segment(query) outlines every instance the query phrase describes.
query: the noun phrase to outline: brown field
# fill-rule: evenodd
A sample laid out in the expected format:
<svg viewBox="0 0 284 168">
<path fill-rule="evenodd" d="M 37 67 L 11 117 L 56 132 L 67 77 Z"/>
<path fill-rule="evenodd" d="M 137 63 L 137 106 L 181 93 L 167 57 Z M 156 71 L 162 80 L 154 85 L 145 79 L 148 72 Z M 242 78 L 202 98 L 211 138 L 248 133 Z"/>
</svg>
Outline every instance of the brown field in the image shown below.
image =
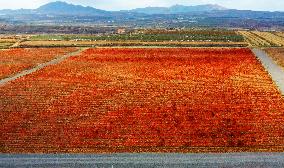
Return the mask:
<svg viewBox="0 0 284 168">
<path fill-rule="evenodd" d="M 268 48 L 264 50 L 269 54 L 267 55 L 270 55 L 278 65 L 282 66 L 283 69 L 284 67 L 284 48 Z"/>
<path fill-rule="evenodd" d="M 16 39 L 10 38 L 4 37 L 6 38 L 0 38 L 0 49 L 6 49 L 10 47 L 15 44 L 18 40 Z"/>
<path fill-rule="evenodd" d="M 284 38 L 276 35 L 271 32 L 267 32 L 253 31 L 253 33 L 263 38 L 268 41 L 273 45 L 271 46 L 284 46 Z"/>
<path fill-rule="evenodd" d="M 270 42 L 263 38 L 250 31 L 239 31 L 240 34 L 244 36 L 245 40 L 249 45 L 249 46 L 254 47 L 268 47 L 274 45 L 270 43 Z"/>
<path fill-rule="evenodd" d="M 252 152 L 273 151 L 284 152 L 284 101 L 268 74 L 250 50 L 245 48 L 220 48 L 216 49 L 200 48 L 131 48 L 99 48 L 86 50 L 76 57 L 70 58 L 56 65 L 50 66 L 12 82 L 0 88 L 0 153 L 95 153 L 130 152 Z"/>
<path fill-rule="evenodd" d="M 279 36 L 284 38 L 284 32 L 275 32 L 275 34 Z"/>
<path fill-rule="evenodd" d="M 255 47 L 272 47 L 270 46 L 279 47 L 284 46 L 284 41 L 283 32 L 277 32 L 279 33 L 271 32 L 270 32 L 252 31 L 239 31 L 239 33 L 245 37 L 245 41 L 250 45 L 248 46 Z"/>
<path fill-rule="evenodd" d="M 16 43 L 19 42 L 22 37 L 23 36 L 8 35 L 0 35 L 0 49 L 7 49 L 11 47 Z"/>
</svg>

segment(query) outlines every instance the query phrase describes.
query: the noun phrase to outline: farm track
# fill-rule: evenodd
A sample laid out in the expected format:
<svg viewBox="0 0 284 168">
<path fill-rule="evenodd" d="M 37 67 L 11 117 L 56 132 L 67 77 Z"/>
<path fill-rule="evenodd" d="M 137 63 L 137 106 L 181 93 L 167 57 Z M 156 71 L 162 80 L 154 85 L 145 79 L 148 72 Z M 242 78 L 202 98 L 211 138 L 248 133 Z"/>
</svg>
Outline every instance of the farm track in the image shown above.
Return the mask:
<svg viewBox="0 0 284 168">
<path fill-rule="evenodd" d="M 254 52 L 254 53 L 258 58 L 261 62 L 262 64 L 268 72 L 279 89 L 282 95 L 284 96 L 284 73 L 283 69 L 274 62 L 272 58 L 271 58 L 263 51 L 259 49 L 255 48 L 251 50 Z"/>
<path fill-rule="evenodd" d="M 62 57 L 57 58 L 45 63 L 40 64 L 30 69 L 26 70 L 25 70 L 14 75 L 10 77 L 5 78 L 0 80 L 0 87 L 4 85 L 21 77 L 28 75 L 44 68 L 48 66 L 57 64 L 65 60 L 70 57 L 78 55 L 78 54 L 84 50 L 85 49 L 80 49 L 80 50 L 73 52 L 67 54 L 62 56 Z"/>
</svg>

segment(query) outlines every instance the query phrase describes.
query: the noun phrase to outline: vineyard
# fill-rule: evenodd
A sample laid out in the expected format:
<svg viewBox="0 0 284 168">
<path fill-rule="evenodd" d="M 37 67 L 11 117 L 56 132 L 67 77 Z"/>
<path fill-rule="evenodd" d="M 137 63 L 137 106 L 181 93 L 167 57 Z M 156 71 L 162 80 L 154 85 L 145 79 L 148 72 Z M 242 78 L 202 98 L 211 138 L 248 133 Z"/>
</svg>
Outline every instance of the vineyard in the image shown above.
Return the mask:
<svg viewBox="0 0 284 168">
<path fill-rule="evenodd" d="M 276 87 L 263 67 L 249 49 L 241 48 L 237 49 L 221 48 L 217 49 L 167 48 L 132 48 L 99 48 L 85 50 L 80 54 L 56 65 L 50 66 L 10 83 L 0 88 L 0 121 L 2 125 L 0 129 L 0 152 L 32 153 L 39 152 L 49 153 L 66 152 L 76 153 L 103 152 L 193 152 L 266 151 L 284 151 L 284 132 L 283 128 L 284 116 L 284 101 Z"/>
<path fill-rule="evenodd" d="M 186 47 L 245 47 L 248 45 L 244 41 L 243 36 L 239 34 L 234 31 L 226 30 L 213 30 L 209 29 L 191 30 L 162 30 L 143 29 L 139 30 L 136 30 L 132 32 L 128 32 L 123 34 L 115 34 L 117 33 L 109 34 L 83 35 L 76 35 L 72 34 L 68 35 L 56 35 L 50 34 L 38 35 L 34 35 L 30 36 L 29 40 L 25 41 L 20 44 L 20 47 L 37 47 L 54 46 L 61 47 L 78 46 L 82 47 L 105 46 L 149 46 Z"/>
<path fill-rule="evenodd" d="M 11 47 L 15 42 L 16 44 L 16 40 L 12 39 L 1 39 L 0 37 L 0 49 L 3 49 Z"/>
<path fill-rule="evenodd" d="M 284 38 L 284 32 L 275 32 L 275 35 L 279 36 Z"/>
<path fill-rule="evenodd" d="M 42 63 L 49 61 L 52 59 L 56 58 L 56 57 L 64 55 L 70 52 L 72 52 L 78 50 L 74 48 L 39 48 L 37 49 L 16 49 L 0 50 L 0 79 L 10 76 L 16 73 L 35 66 Z"/>
<path fill-rule="evenodd" d="M 145 47 L 149 47 L 153 46 L 158 47 L 229 47 L 227 48 L 236 47 L 284 47 L 284 41 L 283 32 L 240 30 L 207 29 L 137 29 L 121 33 L 113 32 L 109 33 L 87 34 L 40 34 L 15 36 L 7 35 L 0 35 L 0 49 L 11 48 L 58 47 L 117 47 L 115 46 L 124 47 L 132 46 Z"/>
<path fill-rule="evenodd" d="M 269 48 L 265 49 L 265 50 L 269 55 L 270 56 L 273 58 L 276 63 L 284 68 L 284 48 Z"/>
<path fill-rule="evenodd" d="M 159 47 L 242 47 L 247 46 L 247 43 L 243 42 L 219 42 L 199 41 L 200 42 L 184 41 L 181 42 L 173 41 L 149 42 L 133 41 L 25 41 L 20 44 L 19 47 L 72 47 L 115 47 L 119 46 L 123 47 L 134 46 L 140 46 L 149 47 L 154 46 Z"/>
<path fill-rule="evenodd" d="M 276 45 L 277 46 L 284 46 L 284 38 L 282 37 L 278 37 L 280 36 L 275 35 L 272 33 L 268 32 L 264 32 L 254 31 L 255 34 L 262 37 L 268 41 L 272 44 Z"/>
<path fill-rule="evenodd" d="M 275 33 L 269 32 L 251 31 L 239 31 L 240 34 L 244 36 L 245 40 L 249 45 L 249 46 L 256 47 L 279 47 L 284 46 L 284 37 L 280 35 L 282 35 L 284 34 L 280 32 L 273 34 Z"/>
<path fill-rule="evenodd" d="M 242 36 L 233 31 L 225 30 L 167 30 L 158 30 L 147 29 L 143 30 L 140 30 L 136 32 L 121 34 L 97 35 L 39 35 L 31 36 L 30 40 L 33 41 L 59 40 L 60 41 L 104 41 L 131 41 L 150 42 L 177 41 L 175 42 L 190 41 L 201 41 L 224 42 L 243 42 L 244 40 Z"/>
</svg>

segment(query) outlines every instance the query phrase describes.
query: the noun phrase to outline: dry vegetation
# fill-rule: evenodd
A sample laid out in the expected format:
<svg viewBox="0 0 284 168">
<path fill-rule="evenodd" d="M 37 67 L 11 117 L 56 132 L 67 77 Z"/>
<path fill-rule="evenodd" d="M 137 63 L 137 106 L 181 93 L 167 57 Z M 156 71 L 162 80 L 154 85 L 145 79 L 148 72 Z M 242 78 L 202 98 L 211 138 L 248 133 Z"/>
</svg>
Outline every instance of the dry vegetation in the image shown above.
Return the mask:
<svg viewBox="0 0 284 168">
<path fill-rule="evenodd" d="M 261 47 L 265 46 L 263 47 L 271 46 L 271 43 L 257 35 L 249 31 L 239 31 L 239 33 L 245 37 L 245 41 L 249 44 L 249 46 L 253 47 L 257 47 L 261 46 Z"/>
<path fill-rule="evenodd" d="M 269 55 L 273 58 L 276 63 L 284 68 L 284 48 L 269 48 L 265 49 L 265 50 L 268 54 Z"/>
<path fill-rule="evenodd" d="M 284 46 L 284 38 L 273 34 L 274 33 L 268 32 L 262 32 L 258 31 L 254 31 L 252 32 L 259 36 L 270 42 L 272 45 L 273 47 L 273 45 L 276 46 Z"/>
<path fill-rule="evenodd" d="M 284 38 L 284 32 L 275 32 L 275 34 L 279 36 Z"/>
<path fill-rule="evenodd" d="M 7 49 L 12 47 L 16 47 L 16 45 L 24 39 L 26 39 L 30 36 L 26 35 L 0 35 L 0 49 Z"/>
<path fill-rule="evenodd" d="M 0 38 L 0 49 L 6 49 L 10 47 L 18 41 L 15 39 Z"/>
<path fill-rule="evenodd" d="M 255 47 L 279 47 L 284 46 L 284 40 L 283 33 L 281 32 L 276 33 L 270 32 L 251 31 L 250 31 L 239 31 L 239 33 L 245 37 L 245 41 L 250 45 L 248 46 Z"/>
</svg>

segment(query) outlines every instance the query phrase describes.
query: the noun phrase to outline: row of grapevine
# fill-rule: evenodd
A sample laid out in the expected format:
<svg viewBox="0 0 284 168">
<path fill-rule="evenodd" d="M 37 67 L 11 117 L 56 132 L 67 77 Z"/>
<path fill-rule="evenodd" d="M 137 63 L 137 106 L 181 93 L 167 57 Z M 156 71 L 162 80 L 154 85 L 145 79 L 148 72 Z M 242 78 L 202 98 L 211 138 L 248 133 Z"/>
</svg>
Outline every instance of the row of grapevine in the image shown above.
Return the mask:
<svg viewBox="0 0 284 168">
<path fill-rule="evenodd" d="M 267 52 L 270 57 L 272 57 L 277 64 L 283 67 L 284 70 L 284 49 L 283 47 L 281 48 L 267 48 L 266 47 L 265 52 Z"/>
<path fill-rule="evenodd" d="M 238 31 L 243 37 L 244 35 L 245 41 L 250 45 L 248 46 L 257 47 L 255 46 L 262 47 L 268 47 L 274 45 L 272 44 L 268 41 L 264 39 L 252 32 L 248 31 Z"/>
<path fill-rule="evenodd" d="M 41 63 L 43 63 L 51 60 L 59 56 L 62 56 L 70 52 L 73 52 L 77 50 L 76 48 L 33 48 L 28 49 L 20 48 L 18 49 L 17 49 L 0 50 L 0 79 L 10 76 L 16 73 L 35 66 Z"/>
<path fill-rule="evenodd" d="M 244 35 L 245 40 L 250 46 L 255 47 L 279 47 L 284 46 L 284 39 L 283 32 L 270 32 L 252 31 L 238 31 L 243 37 Z"/>
<path fill-rule="evenodd" d="M 274 33 L 268 32 L 263 32 L 257 31 L 253 31 L 253 33 L 263 38 L 268 41 L 272 44 L 274 44 L 274 46 L 284 46 L 284 37 L 282 37 L 272 34 Z"/>
<path fill-rule="evenodd" d="M 97 48 L 86 50 L 76 57 L 70 58 L 59 64 L 48 67 L 17 80 L 0 88 L 0 141 L 2 153 L 12 152 L 17 153 L 39 153 L 78 152 L 82 153 L 105 152 L 186 152 L 193 150 L 209 149 L 222 152 L 229 152 L 228 148 L 235 148 L 231 151 L 256 151 L 269 150 L 284 145 L 283 115 L 284 101 L 268 74 L 250 50 L 245 48 L 228 49 L 220 48 L 216 49 L 168 48 Z"/>
</svg>

